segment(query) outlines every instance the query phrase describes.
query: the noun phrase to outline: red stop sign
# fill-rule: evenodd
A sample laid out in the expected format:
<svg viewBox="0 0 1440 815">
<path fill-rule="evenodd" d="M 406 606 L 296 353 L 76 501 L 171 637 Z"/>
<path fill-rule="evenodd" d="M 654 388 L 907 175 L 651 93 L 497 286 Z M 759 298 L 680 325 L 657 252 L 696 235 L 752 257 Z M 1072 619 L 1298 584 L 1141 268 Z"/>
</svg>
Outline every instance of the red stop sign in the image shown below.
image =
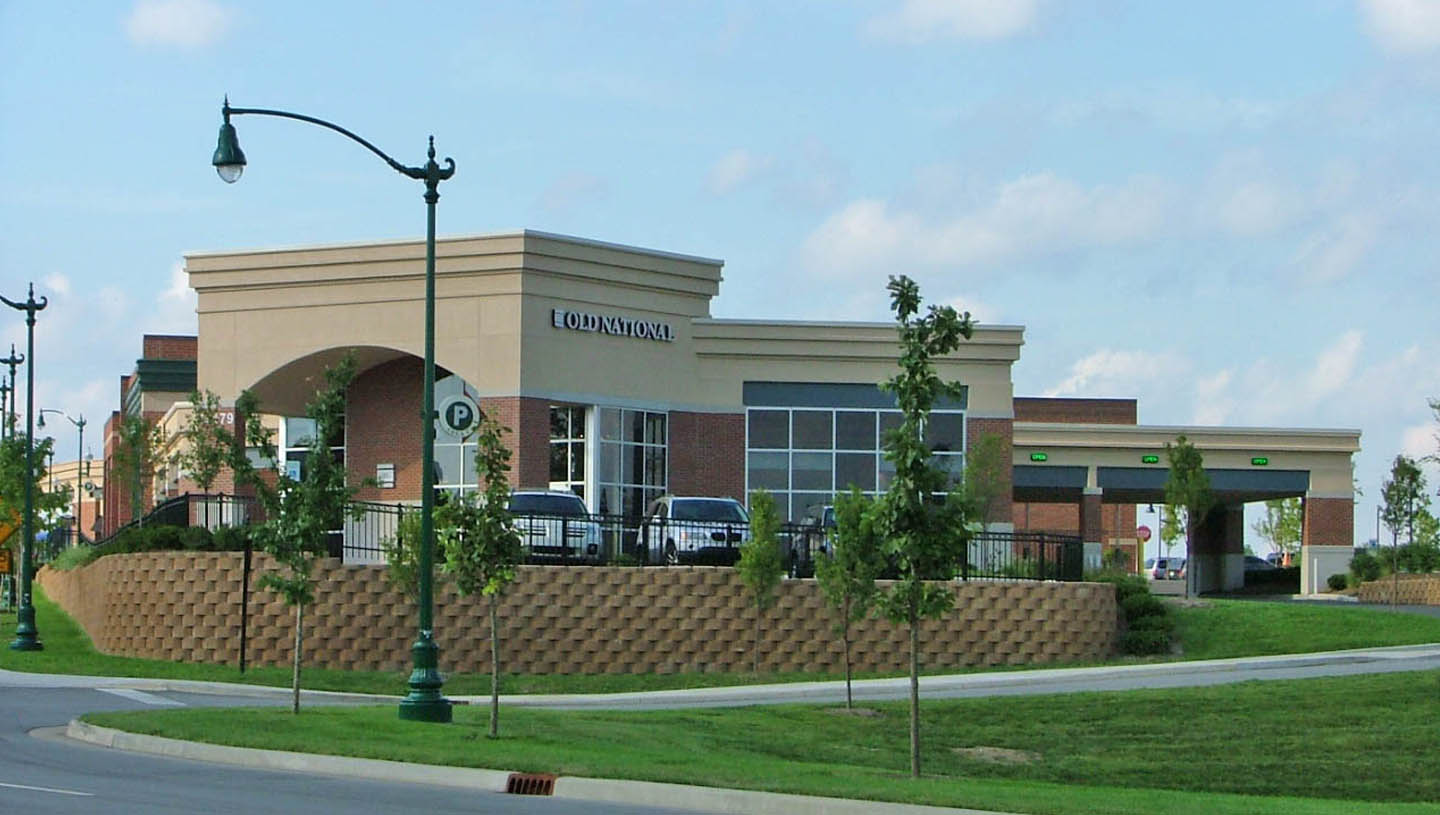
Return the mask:
<svg viewBox="0 0 1440 815">
<path fill-rule="evenodd" d="M 1148 541 L 1151 537 L 1151 529 L 1145 525 L 1139 525 L 1136 531 L 1136 534 L 1139 541 L 1143 543 Z"/>
</svg>

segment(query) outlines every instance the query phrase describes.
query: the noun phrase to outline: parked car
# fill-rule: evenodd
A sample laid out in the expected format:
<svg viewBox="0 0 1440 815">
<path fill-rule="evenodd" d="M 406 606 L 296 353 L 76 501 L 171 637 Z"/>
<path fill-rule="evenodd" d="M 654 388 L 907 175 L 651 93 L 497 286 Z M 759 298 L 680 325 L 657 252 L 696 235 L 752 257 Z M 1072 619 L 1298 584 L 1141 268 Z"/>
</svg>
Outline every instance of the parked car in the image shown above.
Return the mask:
<svg viewBox="0 0 1440 815">
<path fill-rule="evenodd" d="M 749 536 L 749 514 L 741 503 L 731 498 L 699 497 L 665 495 L 653 501 L 647 509 L 639 531 L 640 548 L 651 563 L 732 565 L 739 559 L 739 547 Z"/>
<path fill-rule="evenodd" d="M 1150 558 L 1145 561 L 1145 574 L 1148 579 L 1153 580 L 1179 579 L 1183 577 L 1185 558 L 1161 558 Z"/>
<path fill-rule="evenodd" d="M 1244 572 L 1267 571 L 1277 570 L 1278 566 L 1266 559 L 1251 555 L 1247 555 L 1245 558 Z"/>
<path fill-rule="evenodd" d="M 590 515 L 582 499 L 574 493 L 559 491 L 524 490 L 512 492 L 507 507 L 515 517 L 516 526 L 522 537 L 526 563 L 551 563 L 571 561 L 596 562 L 603 557 L 601 527 Z"/>
</svg>

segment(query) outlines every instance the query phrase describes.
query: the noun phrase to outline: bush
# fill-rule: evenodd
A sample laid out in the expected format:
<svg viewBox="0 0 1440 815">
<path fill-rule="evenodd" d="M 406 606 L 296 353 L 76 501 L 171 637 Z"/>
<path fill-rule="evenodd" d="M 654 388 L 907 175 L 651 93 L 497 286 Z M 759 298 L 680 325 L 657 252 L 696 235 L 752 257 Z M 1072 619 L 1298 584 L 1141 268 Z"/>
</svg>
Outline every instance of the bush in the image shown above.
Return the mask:
<svg viewBox="0 0 1440 815">
<path fill-rule="evenodd" d="M 99 558 L 103 553 L 93 546 L 81 544 L 64 550 L 49 562 L 49 566 L 58 571 L 68 571 L 85 566 Z"/>
<path fill-rule="evenodd" d="M 1381 576 L 1383 569 L 1381 560 L 1368 550 L 1361 550 L 1354 555 L 1350 563 L 1350 572 L 1355 578 L 1357 583 L 1376 580 Z"/>
<path fill-rule="evenodd" d="M 213 540 L 211 532 L 203 527 L 189 527 L 182 530 L 180 534 L 180 541 L 184 549 L 194 551 L 209 551 L 213 549 Z"/>
<path fill-rule="evenodd" d="M 1431 542 L 1412 542 L 1400 547 L 1397 557 L 1399 567 L 1402 571 L 1417 574 L 1427 574 L 1440 569 L 1440 547 Z"/>
<path fill-rule="evenodd" d="M 1119 641 L 1120 652 L 1130 655 L 1168 654 L 1175 625 L 1175 620 L 1171 607 L 1151 594 L 1148 582 L 1142 577 L 1134 575 L 1100 575 L 1098 581 L 1112 584 L 1115 588 L 1117 604 L 1128 629 Z"/>
<path fill-rule="evenodd" d="M 1170 636 L 1168 632 L 1153 630 L 1130 630 L 1120 639 L 1120 648 L 1123 653 L 1133 655 L 1154 655 L 1168 653 L 1170 645 Z"/>
<path fill-rule="evenodd" d="M 1331 591 L 1342 591 L 1346 589 L 1348 585 L 1348 578 L 1346 574 L 1331 574 L 1327 579 L 1327 585 Z"/>
<path fill-rule="evenodd" d="M 233 527 L 225 526 L 215 529 L 212 535 L 212 547 L 214 551 L 243 551 L 250 542 L 250 532 L 248 527 L 240 526 Z"/>
</svg>

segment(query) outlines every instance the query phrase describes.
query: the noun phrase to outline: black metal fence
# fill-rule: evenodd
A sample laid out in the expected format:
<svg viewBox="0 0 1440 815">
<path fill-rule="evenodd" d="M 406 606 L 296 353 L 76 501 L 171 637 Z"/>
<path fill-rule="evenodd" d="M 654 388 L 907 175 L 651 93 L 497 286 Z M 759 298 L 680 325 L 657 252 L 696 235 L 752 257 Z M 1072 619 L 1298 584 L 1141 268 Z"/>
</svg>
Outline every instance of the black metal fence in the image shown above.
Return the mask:
<svg viewBox="0 0 1440 815">
<path fill-rule="evenodd" d="M 516 523 L 522 537 L 526 563 L 562 565 L 633 565 L 640 566 L 707 565 L 733 566 L 738 560 L 741 546 L 750 536 L 746 523 L 666 519 L 646 519 L 604 514 L 568 515 L 516 513 Z M 1084 577 L 1083 544 L 1078 536 L 1048 533 L 983 531 L 973 535 L 954 570 L 957 579 L 1079 581 Z M 404 514 L 419 511 L 417 505 L 356 501 L 331 535 L 327 553 L 348 563 L 385 564 L 387 547 L 396 539 Z M 201 526 L 213 530 L 223 526 L 239 526 L 263 520 L 263 510 L 253 498 L 229 495 L 186 494 L 161 503 L 145 517 L 120 529 L 141 525 Z M 780 530 L 783 563 L 790 577 L 813 577 L 816 559 L 827 555 L 833 530 L 813 524 L 783 524 Z"/>
</svg>

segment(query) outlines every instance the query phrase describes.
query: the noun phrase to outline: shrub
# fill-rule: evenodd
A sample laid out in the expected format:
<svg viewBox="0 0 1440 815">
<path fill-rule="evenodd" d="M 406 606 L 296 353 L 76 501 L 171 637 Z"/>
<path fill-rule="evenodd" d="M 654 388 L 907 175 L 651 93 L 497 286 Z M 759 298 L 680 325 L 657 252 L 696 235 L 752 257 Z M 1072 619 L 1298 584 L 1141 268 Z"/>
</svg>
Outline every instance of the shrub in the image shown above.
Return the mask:
<svg viewBox="0 0 1440 815">
<path fill-rule="evenodd" d="M 1168 653 L 1175 626 L 1175 619 L 1170 607 L 1150 593 L 1148 582 L 1142 577 L 1134 575 L 1101 575 L 1098 580 L 1115 586 L 1117 605 L 1126 623 L 1127 630 L 1120 640 L 1119 645 L 1121 652 L 1130 655 L 1148 655 Z"/>
<path fill-rule="evenodd" d="M 209 551 L 213 549 L 213 540 L 211 532 L 203 527 L 189 527 L 182 530 L 180 534 L 180 542 L 184 549 L 194 551 Z"/>
<path fill-rule="evenodd" d="M 49 562 L 49 566 L 58 571 L 68 571 L 85 566 L 99 558 L 102 553 L 95 547 L 88 545 L 82 544 L 64 550 Z"/>
<path fill-rule="evenodd" d="M 1356 579 L 1357 583 L 1376 580 L 1382 575 L 1382 563 L 1375 555 L 1368 550 L 1361 550 L 1354 555 L 1350 563 L 1350 572 Z"/>
<path fill-rule="evenodd" d="M 1346 574 L 1340 573 L 1330 575 L 1327 579 L 1327 585 L 1331 591 L 1342 591 L 1347 588 L 1349 580 Z"/>
<path fill-rule="evenodd" d="M 212 534 L 212 547 L 214 551 L 243 551 L 251 540 L 249 528 L 244 526 L 224 526 L 216 529 Z"/>
<path fill-rule="evenodd" d="M 1402 571 L 1418 574 L 1427 574 L 1440 569 L 1440 546 L 1427 541 L 1417 542 L 1409 543 L 1401 547 L 1397 555 L 1398 565 Z"/>
<path fill-rule="evenodd" d="M 1153 630 L 1136 630 L 1132 629 L 1122 636 L 1120 642 L 1120 648 L 1123 653 L 1134 655 L 1152 655 L 1168 653 L 1170 644 L 1170 636 L 1168 632 Z"/>
</svg>

